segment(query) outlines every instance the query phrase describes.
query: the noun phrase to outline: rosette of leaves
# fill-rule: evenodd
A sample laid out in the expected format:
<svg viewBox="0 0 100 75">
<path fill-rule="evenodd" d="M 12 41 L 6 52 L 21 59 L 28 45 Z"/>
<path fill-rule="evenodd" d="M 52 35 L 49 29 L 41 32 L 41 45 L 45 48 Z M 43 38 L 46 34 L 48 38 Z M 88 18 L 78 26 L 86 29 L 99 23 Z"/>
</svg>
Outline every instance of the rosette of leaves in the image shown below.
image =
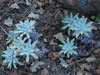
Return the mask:
<svg viewBox="0 0 100 75">
<path fill-rule="evenodd" d="M 70 27 L 71 23 L 72 25 L 74 21 L 78 18 L 78 14 L 74 15 L 71 13 L 70 12 L 70 16 L 66 16 L 62 21 L 64 23 L 65 23 L 67 24 L 62 27 L 63 30 L 69 27 Z"/>
<path fill-rule="evenodd" d="M 14 39 L 13 44 L 14 47 L 20 50 L 22 50 L 22 47 L 25 47 L 25 43 L 26 45 L 25 41 L 27 40 L 26 36 L 23 40 L 21 36 L 20 36 L 16 39 Z"/>
<path fill-rule="evenodd" d="M 18 37 L 18 33 L 17 35 L 14 31 L 9 31 L 7 44 L 10 43 L 10 42 Z"/>
<path fill-rule="evenodd" d="M 8 63 L 8 68 L 10 68 L 11 70 L 12 66 L 12 64 L 14 68 L 18 68 L 16 66 L 16 64 L 22 65 L 22 64 L 16 56 L 17 56 L 16 53 L 16 48 L 12 46 L 11 47 L 7 47 L 7 50 L 2 52 L 5 53 L 1 56 L 5 58 L 6 59 L 2 62 L 4 63 Z"/>
<path fill-rule="evenodd" d="M 67 41 L 61 40 L 62 44 L 58 45 L 63 49 L 59 52 L 62 53 L 66 54 L 69 59 L 70 54 L 71 55 L 76 54 L 78 53 L 74 50 L 78 47 L 76 46 L 74 46 L 74 39 L 73 39 L 70 41 L 68 37 L 66 40 Z"/>
<path fill-rule="evenodd" d="M 26 37 L 29 37 L 29 32 L 32 32 L 32 29 L 35 27 L 33 25 L 36 23 L 35 20 L 28 21 L 30 20 L 28 19 L 23 22 L 21 20 L 20 23 L 16 24 L 17 27 L 15 31 L 13 32 L 18 33 L 22 33 L 24 36 L 24 34 L 28 36 Z"/>
<path fill-rule="evenodd" d="M 76 39 L 79 35 L 83 35 L 87 36 L 89 32 L 91 32 L 92 29 L 96 29 L 95 26 L 91 25 L 94 23 L 90 21 L 91 22 L 87 22 L 87 17 L 86 19 L 83 15 L 82 18 L 79 18 L 78 15 L 79 14 L 77 14 L 73 16 L 72 12 L 71 14 L 70 12 L 70 16 L 66 16 L 63 21 L 62 19 L 62 22 L 65 23 L 67 24 L 61 28 L 64 29 L 69 28 L 68 31 L 69 34 L 71 30 L 74 31 L 74 36 L 76 36 Z"/>
<path fill-rule="evenodd" d="M 25 55 L 26 56 L 26 60 L 28 63 L 30 56 L 32 56 L 37 59 L 38 59 L 38 56 L 36 54 L 39 50 L 40 49 L 36 48 L 36 45 L 37 41 L 34 41 L 31 45 L 31 41 L 30 40 L 24 45 L 26 46 L 22 47 L 22 51 L 21 49 L 20 55 Z"/>
<path fill-rule="evenodd" d="M 93 22 L 87 22 L 87 18 L 84 17 L 84 16 L 81 18 L 77 18 L 71 26 L 70 24 L 70 29 L 74 31 L 74 36 L 75 34 L 76 38 L 81 34 L 82 36 L 84 34 L 86 37 L 90 31 L 91 32 L 92 29 L 95 29 L 92 25 Z"/>
</svg>

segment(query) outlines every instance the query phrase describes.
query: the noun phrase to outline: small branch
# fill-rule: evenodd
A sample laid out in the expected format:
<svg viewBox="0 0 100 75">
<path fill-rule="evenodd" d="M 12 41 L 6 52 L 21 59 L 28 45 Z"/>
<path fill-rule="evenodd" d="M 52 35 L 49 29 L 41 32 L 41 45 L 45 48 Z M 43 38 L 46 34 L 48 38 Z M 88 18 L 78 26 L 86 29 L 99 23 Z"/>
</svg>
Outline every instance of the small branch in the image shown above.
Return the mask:
<svg viewBox="0 0 100 75">
<path fill-rule="evenodd" d="M 7 36 L 8 34 L 5 29 L 1 26 L 0 27 L 3 31 L 4 31 Z"/>
<path fill-rule="evenodd" d="M 86 59 L 87 58 L 82 58 L 84 59 L 81 59 L 75 62 L 69 64 L 69 66 L 71 66 L 82 61 Z"/>
</svg>

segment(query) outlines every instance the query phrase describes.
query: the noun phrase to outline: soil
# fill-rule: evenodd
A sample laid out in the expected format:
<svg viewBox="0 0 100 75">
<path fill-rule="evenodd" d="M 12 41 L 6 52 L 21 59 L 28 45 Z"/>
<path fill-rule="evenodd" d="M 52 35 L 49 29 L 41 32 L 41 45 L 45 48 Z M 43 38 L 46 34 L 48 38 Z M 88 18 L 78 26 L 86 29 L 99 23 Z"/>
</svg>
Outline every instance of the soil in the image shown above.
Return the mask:
<svg viewBox="0 0 100 75">
<path fill-rule="evenodd" d="M 13 0 L 15 1 L 9 0 L 4 0 L 0 8 L 0 51 L 2 51 L 6 50 L 7 44 L 6 45 L 7 39 L 6 41 L 7 37 L 6 31 L 8 34 L 8 32 L 13 30 L 17 27 L 15 25 L 20 21 L 26 20 L 28 16 L 32 11 L 40 15 L 39 20 L 38 18 L 35 27 L 36 34 L 34 34 L 30 33 L 31 38 L 31 40 L 38 40 L 38 47 L 39 47 L 41 51 L 37 54 L 39 57 L 40 58 L 36 61 L 41 61 L 45 63 L 35 72 L 30 71 L 30 67 L 33 61 L 35 61 L 35 60 L 31 58 L 29 63 L 25 63 L 25 65 L 21 66 L 18 65 L 17 69 L 12 68 L 11 70 L 7 68 L 7 66 L 1 62 L 0 63 L 0 75 L 100 75 L 100 25 L 94 22 L 94 24 L 97 28 L 97 30 L 93 30 L 89 35 L 88 37 L 86 36 L 79 36 L 79 38 L 75 39 L 75 45 L 79 46 L 78 47 L 77 51 L 78 53 L 78 55 L 74 55 L 69 58 L 68 58 L 64 55 L 63 54 L 59 56 L 59 53 L 61 49 L 58 45 L 61 44 L 60 40 L 55 37 L 54 36 L 59 33 L 62 33 L 64 38 L 64 39 L 68 37 L 72 38 L 76 38 L 71 36 L 72 34 L 69 36 L 67 33 L 67 28 L 64 32 L 64 30 L 61 30 L 61 28 L 64 24 L 60 21 L 66 16 L 66 12 L 70 13 L 72 11 L 69 9 L 67 10 L 62 7 L 64 6 L 55 1 L 54 2 L 50 2 L 49 0 L 30 0 L 32 4 L 28 5 L 26 4 L 24 0 Z M 13 23 L 11 26 L 4 24 L 4 21 L 10 16 L 12 19 L 13 17 Z M 67 68 L 63 67 L 61 64 L 60 58 L 67 62 L 68 66 Z M 15 3 L 17 3 L 19 7 L 19 9 L 13 8 L 11 8 L 11 5 Z M 92 61 L 93 62 L 88 62 L 87 59 L 91 57 L 95 57 L 96 60 Z M 74 14 L 78 13 L 81 15 L 79 16 L 87 15 L 85 16 L 90 15 L 88 14 L 84 14 L 79 12 L 73 11 Z M 37 12 L 38 9 L 39 11 L 41 7 L 43 9 L 43 13 Z M 21 61 L 23 61 L 24 58 L 21 58 Z M 88 17 L 88 19 L 91 20 L 89 16 Z M 36 36 L 38 36 L 34 39 L 32 39 Z M 52 1 L 54 0 L 51 0 Z M 31 21 L 31 18 L 30 19 Z"/>
</svg>

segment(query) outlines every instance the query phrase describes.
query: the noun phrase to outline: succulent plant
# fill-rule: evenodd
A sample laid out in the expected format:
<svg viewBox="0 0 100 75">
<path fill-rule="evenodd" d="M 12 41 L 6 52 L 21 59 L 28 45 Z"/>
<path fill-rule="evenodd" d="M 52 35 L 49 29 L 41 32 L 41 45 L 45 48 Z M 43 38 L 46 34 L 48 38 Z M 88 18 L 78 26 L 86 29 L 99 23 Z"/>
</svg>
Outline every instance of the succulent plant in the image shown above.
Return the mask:
<svg viewBox="0 0 100 75">
<path fill-rule="evenodd" d="M 77 18 L 74 22 L 70 27 L 70 29 L 74 31 L 74 36 L 75 34 L 76 38 L 81 34 L 82 35 L 83 34 L 87 36 L 90 31 L 91 33 L 92 28 L 93 30 L 94 28 L 92 25 L 93 22 L 87 22 L 87 18 L 84 17 L 84 16 L 81 18 Z"/>
<path fill-rule="evenodd" d="M 40 49 L 36 48 L 36 45 L 37 41 L 34 41 L 31 45 L 31 41 L 30 40 L 24 45 L 26 46 L 22 47 L 22 49 L 20 53 L 20 55 L 26 55 L 26 60 L 28 63 L 30 56 L 30 55 L 37 59 L 38 57 L 36 54 L 36 52 L 40 51 L 38 50 Z"/>
<path fill-rule="evenodd" d="M 86 37 L 90 31 L 91 32 L 92 29 L 96 29 L 96 27 L 92 25 L 94 23 L 90 21 L 91 22 L 87 22 L 87 17 L 86 19 L 83 15 L 80 19 L 78 16 L 78 15 L 77 13 L 74 17 L 71 12 L 70 16 L 65 17 L 63 21 L 62 19 L 62 22 L 65 23 L 67 24 L 61 28 L 64 29 L 69 28 L 68 31 L 69 33 L 71 29 L 73 32 L 74 30 L 74 36 L 76 36 L 76 39 L 80 34 L 83 35 L 83 33 Z"/>
<path fill-rule="evenodd" d="M 67 38 L 66 41 L 62 40 L 61 41 L 63 44 L 58 45 L 63 49 L 59 52 L 62 53 L 66 54 L 69 59 L 70 54 L 71 55 L 76 54 L 78 53 L 74 50 L 78 47 L 76 46 L 74 46 L 74 40 L 73 38 L 70 42 L 69 38 Z"/>
<path fill-rule="evenodd" d="M 28 19 L 23 22 L 21 20 L 19 24 L 16 24 L 17 27 L 15 31 L 13 32 L 18 33 L 26 34 L 29 38 L 29 32 L 31 32 L 34 27 L 33 25 L 36 23 L 35 20 L 28 21 L 30 20 Z"/>
<path fill-rule="evenodd" d="M 21 61 L 20 63 L 17 57 L 16 56 L 16 47 L 15 49 L 12 45 L 12 47 L 7 47 L 7 50 L 2 52 L 5 53 L 1 56 L 5 57 L 5 60 L 2 62 L 7 63 L 8 63 L 8 68 L 12 69 L 10 68 L 12 68 L 12 64 L 14 68 L 16 68 L 16 64 L 22 65 Z"/>
<path fill-rule="evenodd" d="M 17 35 L 14 31 L 9 31 L 8 37 L 7 41 L 8 39 L 7 43 L 11 43 L 10 42 L 18 37 L 18 33 Z"/>
<path fill-rule="evenodd" d="M 66 16 L 62 21 L 64 23 L 66 23 L 66 25 L 62 27 L 63 30 L 67 28 L 68 27 L 70 27 L 71 23 L 72 25 L 74 21 L 78 18 L 78 14 L 74 15 L 71 13 L 70 12 L 70 16 Z"/>
<path fill-rule="evenodd" d="M 8 35 L 8 43 L 10 43 L 10 44 L 7 48 L 7 50 L 3 51 L 3 53 L 2 57 L 3 57 L 6 59 L 2 62 L 7 63 L 8 63 L 8 68 L 10 68 L 11 69 L 13 64 L 14 68 L 18 68 L 16 66 L 16 64 L 22 65 L 21 61 L 20 63 L 18 57 L 19 56 L 25 55 L 26 57 L 26 61 L 29 62 L 30 56 L 34 56 L 32 57 L 37 58 L 39 57 L 35 54 L 40 50 L 37 48 L 36 49 L 36 45 L 37 41 L 35 41 L 32 43 L 32 40 L 29 39 L 33 37 L 29 36 L 31 37 L 28 36 L 32 34 L 30 33 L 34 34 L 35 38 L 35 40 L 37 40 L 38 38 L 36 34 L 38 34 L 34 31 L 33 33 L 32 29 L 34 29 L 34 26 L 32 26 L 36 23 L 35 22 L 34 20 L 29 21 L 29 19 L 25 20 L 24 22 L 20 21 L 20 23 L 15 26 L 17 26 L 16 30 L 8 32 L 10 33 L 6 35 Z M 24 36 L 25 35 L 27 36 Z"/>
<path fill-rule="evenodd" d="M 17 39 L 14 39 L 13 44 L 14 47 L 20 50 L 23 48 L 21 47 L 24 47 L 26 43 L 25 42 L 27 38 L 25 37 L 23 40 L 22 37 L 19 36 Z"/>
</svg>

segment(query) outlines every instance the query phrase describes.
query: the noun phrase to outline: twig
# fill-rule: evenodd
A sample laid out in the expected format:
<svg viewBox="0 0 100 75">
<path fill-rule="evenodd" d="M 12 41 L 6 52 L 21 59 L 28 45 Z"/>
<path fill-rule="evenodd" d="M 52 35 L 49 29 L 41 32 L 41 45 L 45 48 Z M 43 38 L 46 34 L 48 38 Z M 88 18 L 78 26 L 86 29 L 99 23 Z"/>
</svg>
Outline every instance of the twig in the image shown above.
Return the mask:
<svg viewBox="0 0 100 75">
<path fill-rule="evenodd" d="M 69 66 L 72 66 L 73 65 L 86 59 L 87 58 L 82 58 L 84 59 L 81 59 L 75 62 L 69 64 Z"/>
<path fill-rule="evenodd" d="M 8 34 L 5 29 L 1 26 L 0 27 L 6 34 L 7 36 Z"/>
<path fill-rule="evenodd" d="M 74 72 L 74 75 L 75 75 L 75 64 L 73 68 Z"/>
<path fill-rule="evenodd" d="M 31 75 L 29 74 L 33 74 L 31 73 L 20 70 L 16 70 L 22 73 L 25 73 Z"/>
<path fill-rule="evenodd" d="M 54 64 L 55 62 L 55 66 L 57 74 L 58 75 L 59 75 L 57 67 L 55 61 Z"/>
</svg>

